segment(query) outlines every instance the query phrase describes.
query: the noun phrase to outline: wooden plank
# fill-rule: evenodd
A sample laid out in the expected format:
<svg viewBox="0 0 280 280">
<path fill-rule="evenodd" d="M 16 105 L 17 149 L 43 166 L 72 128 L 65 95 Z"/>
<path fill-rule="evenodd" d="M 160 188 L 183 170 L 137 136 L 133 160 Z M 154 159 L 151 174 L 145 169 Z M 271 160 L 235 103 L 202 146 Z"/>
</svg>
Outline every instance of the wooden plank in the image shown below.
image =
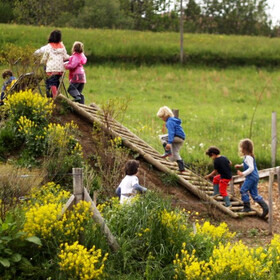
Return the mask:
<svg viewBox="0 0 280 280">
<path fill-rule="evenodd" d="M 280 168 L 278 165 L 277 167 L 271 168 L 260 170 L 259 171 L 259 177 L 260 179 L 264 178 L 269 177 L 270 172 L 273 172 L 275 174 L 278 172 L 276 171 L 280 169 Z M 236 175 L 237 176 L 233 176 L 233 180 L 234 184 L 236 184 L 241 183 L 245 181 L 245 177 L 240 176 Z"/>
<path fill-rule="evenodd" d="M 85 201 L 89 202 L 90 204 L 90 208 L 92 213 L 92 217 L 96 223 L 100 225 L 100 228 L 106 237 L 107 241 L 109 245 L 113 251 L 118 251 L 119 249 L 119 245 L 116 239 L 111 232 L 100 213 L 96 207 L 96 206 L 92 200 L 85 187 L 84 189 L 84 193 Z"/>
</svg>

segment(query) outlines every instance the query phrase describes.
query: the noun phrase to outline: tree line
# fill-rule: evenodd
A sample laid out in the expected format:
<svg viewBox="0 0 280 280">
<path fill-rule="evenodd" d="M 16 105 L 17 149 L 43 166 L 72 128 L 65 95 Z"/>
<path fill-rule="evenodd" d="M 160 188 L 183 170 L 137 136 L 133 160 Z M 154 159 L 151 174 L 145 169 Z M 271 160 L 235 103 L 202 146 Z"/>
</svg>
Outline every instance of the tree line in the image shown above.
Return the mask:
<svg viewBox="0 0 280 280">
<path fill-rule="evenodd" d="M 278 36 L 280 25 L 272 27 L 272 23 L 268 11 L 268 5 L 267 0 L 107 0 L 8 0 L 0 0 L 0 22 L 5 23 L 12 23 L 51 26 L 86 28 L 108 28 L 142 30 L 147 30 L 159 32 L 164 31 L 179 31 L 179 24 L 181 12 L 183 16 L 184 26 L 184 31 L 192 33 L 205 33 L 251 35 Z M 181 10 L 181 1 L 182 1 L 182 11 Z"/>
</svg>

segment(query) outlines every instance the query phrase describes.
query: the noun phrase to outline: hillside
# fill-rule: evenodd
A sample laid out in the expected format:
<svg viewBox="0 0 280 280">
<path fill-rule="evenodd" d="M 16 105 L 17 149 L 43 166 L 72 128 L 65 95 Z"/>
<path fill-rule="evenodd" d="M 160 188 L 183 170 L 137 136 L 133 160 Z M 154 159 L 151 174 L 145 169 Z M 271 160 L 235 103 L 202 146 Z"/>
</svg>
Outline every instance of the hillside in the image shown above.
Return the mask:
<svg viewBox="0 0 280 280">
<path fill-rule="evenodd" d="M 157 191 L 171 198 L 174 206 L 178 206 L 191 212 L 191 218 L 194 222 L 198 219 L 210 220 L 214 225 L 225 221 L 228 225 L 230 230 L 238 233 L 237 238 L 242 240 L 252 246 L 268 244 L 272 236 L 268 236 L 268 223 L 260 218 L 254 217 L 248 217 L 237 219 L 232 218 L 204 202 L 199 199 L 182 186 L 176 184 L 172 185 L 164 184 L 162 178 L 162 173 L 152 167 L 140 157 L 136 158 L 141 162 L 139 178 L 141 184 L 145 185 L 149 189 Z M 74 112 L 68 111 L 67 114 L 60 114 L 60 106 L 57 102 L 57 106 L 53 118 L 57 122 L 63 124 L 73 121 L 78 125 L 79 131 L 79 141 L 83 148 L 83 153 L 88 160 L 98 151 L 92 137 L 92 124 Z M 275 226 L 280 222 L 280 208 L 278 202 L 280 198 L 277 192 L 277 186 L 275 183 L 274 188 L 274 233 L 280 233 L 280 228 Z M 262 182 L 259 187 L 260 194 L 266 199 L 268 198 L 268 182 Z M 111 189 L 107 192 L 114 196 L 114 194 Z M 257 203 L 254 207 L 258 207 Z M 116 182 L 117 187 L 118 182 Z"/>
</svg>

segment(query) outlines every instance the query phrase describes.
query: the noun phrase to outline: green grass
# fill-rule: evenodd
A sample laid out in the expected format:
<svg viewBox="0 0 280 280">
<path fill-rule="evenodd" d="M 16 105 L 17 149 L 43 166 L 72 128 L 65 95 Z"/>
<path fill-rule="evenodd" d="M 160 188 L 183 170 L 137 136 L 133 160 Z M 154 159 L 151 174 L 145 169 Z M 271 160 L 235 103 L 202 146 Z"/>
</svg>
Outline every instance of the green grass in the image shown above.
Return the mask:
<svg viewBox="0 0 280 280">
<path fill-rule="evenodd" d="M 155 63 L 178 62 L 179 58 L 180 42 L 179 33 L 171 32 L 161 33 L 133 31 L 129 30 L 85 29 L 61 28 L 63 36 L 63 41 L 69 53 L 70 52 L 73 42 L 77 40 L 82 41 L 85 45 L 86 53 L 91 63 L 116 62 L 131 62 L 140 64 L 144 63 L 149 64 Z M 280 66 L 280 39 L 276 38 L 224 35 L 194 34 L 184 34 L 184 50 L 188 64 L 217 65 L 223 66 L 236 65 Z M 21 46 L 27 45 L 38 48 L 46 44 L 49 33 L 55 28 L 51 27 L 38 27 L 32 26 L 0 24 L 0 47 L 9 42 Z"/>
<path fill-rule="evenodd" d="M 253 67 L 224 69 L 204 68 L 183 68 L 175 66 L 135 67 L 115 67 L 108 66 L 90 66 L 86 67 L 87 78 L 88 82 L 84 90 L 87 104 L 94 102 L 100 105 L 109 99 L 117 97 L 131 97 L 128 109 L 121 121 L 126 126 L 162 153 L 162 149 L 157 135 L 161 134 L 162 121 L 155 116 L 160 106 L 166 105 L 179 111 L 187 137 L 185 145 L 182 149 L 182 155 L 187 163 L 198 163 L 198 167 L 211 162 L 205 154 L 206 147 L 213 145 L 220 147 L 222 154 L 226 155 L 234 163 L 241 162 L 238 153 L 238 144 L 240 139 L 249 137 L 251 120 L 260 94 L 262 94 L 261 102 L 257 108 L 252 128 L 252 139 L 255 144 L 255 152 L 258 164 L 261 168 L 270 166 L 271 158 L 270 144 L 271 140 L 271 111 L 279 112 L 280 71 L 257 70 Z M 278 132 L 280 126 L 278 121 Z"/>
</svg>

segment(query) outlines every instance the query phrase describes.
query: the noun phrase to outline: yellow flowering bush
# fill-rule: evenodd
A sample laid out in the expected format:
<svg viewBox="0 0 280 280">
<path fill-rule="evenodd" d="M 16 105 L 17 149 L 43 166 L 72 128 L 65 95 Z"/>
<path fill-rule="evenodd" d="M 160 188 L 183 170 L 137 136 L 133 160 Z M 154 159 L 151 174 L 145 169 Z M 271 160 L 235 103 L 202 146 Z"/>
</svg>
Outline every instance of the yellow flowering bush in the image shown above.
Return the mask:
<svg viewBox="0 0 280 280">
<path fill-rule="evenodd" d="M 173 211 L 170 212 L 165 209 L 161 212 L 160 218 L 162 225 L 164 225 L 170 231 L 175 232 L 173 233 L 180 231 L 186 231 L 187 229 L 186 222 L 186 218 L 183 214 L 183 212 L 179 212 L 177 213 Z"/>
<path fill-rule="evenodd" d="M 48 138 L 48 145 L 50 146 L 54 146 L 60 149 L 66 147 L 67 147 L 69 142 L 74 140 L 74 138 L 73 133 L 76 128 L 77 130 L 77 126 L 72 120 L 71 123 L 66 123 L 65 127 L 59 124 L 51 123 L 46 127 L 44 129 L 46 134 Z"/>
<path fill-rule="evenodd" d="M 175 269 L 175 274 L 174 279 L 182 279 L 195 280 L 208 279 L 207 276 L 208 276 L 210 272 L 208 266 L 208 264 L 204 261 L 199 261 L 197 257 L 195 255 L 195 248 L 190 255 L 186 249 L 186 243 L 183 243 L 182 246 L 181 255 L 177 254 L 175 259 L 173 262 Z"/>
<path fill-rule="evenodd" d="M 27 206 L 26 209 L 24 229 L 28 236 L 36 235 L 45 239 L 56 239 L 56 241 L 60 242 L 72 240 L 74 241 L 78 239 L 79 233 L 84 231 L 85 226 L 90 219 L 90 203 L 81 200 L 77 205 L 74 205 L 72 210 L 65 212 L 63 216 L 61 214 L 62 209 L 67 200 L 70 198 L 70 193 L 63 190 L 60 186 L 53 183 L 49 183 L 38 189 L 33 191 L 30 201 Z"/>
<path fill-rule="evenodd" d="M 269 262 L 270 261 L 271 261 L 273 266 L 273 270 L 275 273 L 279 273 L 280 271 L 280 235 L 276 233 L 271 241 L 270 245 L 268 249 Z"/>
<path fill-rule="evenodd" d="M 197 234 L 202 234 L 207 236 L 213 239 L 214 240 L 218 239 L 219 240 L 224 239 L 229 240 L 227 239 L 231 239 L 237 234 L 234 232 L 230 232 L 226 223 L 224 222 L 223 222 L 218 226 L 217 227 L 209 223 L 211 222 L 207 221 L 201 225 L 198 223 L 196 223 Z"/>
<path fill-rule="evenodd" d="M 89 251 L 82 245 L 78 244 L 78 240 L 71 245 L 67 243 L 61 245 L 61 250 L 58 256 L 60 260 L 59 262 L 60 270 L 64 272 L 68 275 L 69 279 L 86 280 L 97 279 L 101 279 L 105 276 L 104 273 L 105 262 L 108 256 L 107 252 L 102 259 L 102 253 L 100 249 L 96 250 L 94 245 Z"/>
<path fill-rule="evenodd" d="M 29 205 L 32 204 L 38 203 L 39 205 L 54 204 L 61 204 L 65 203 L 69 199 L 71 195 L 69 191 L 64 191 L 60 185 L 53 182 L 50 182 L 46 184 L 37 188 L 33 188 L 31 193 L 30 200 L 28 203 Z"/>
<path fill-rule="evenodd" d="M 74 241 L 78 239 L 80 233 L 84 231 L 85 226 L 90 219 L 90 203 L 83 201 L 74 206 L 72 211 L 68 211 L 61 217 L 61 212 L 63 207 L 63 203 L 49 203 L 45 205 L 41 205 L 37 203 L 27 211 L 25 215 L 26 219 L 23 231 L 29 236 L 37 236 L 46 240 L 55 240 L 59 243 L 67 241 Z"/>
<path fill-rule="evenodd" d="M 51 115 L 53 111 L 54 106 L 53 101 L 46 97 L 42 96 L 38 93 L 33 92 L 30 90 L 24 90 L 26 91 L 21 91 L 10 96 L 8 100 L 6 101 L 4 106 L 8 110 L 10 118 L 16 123 L 22 115 L 30 120 L 36 122 L 36 124 L 45 124 Z"/>
<path fill-rule="evenodd" d="M 270 269 L 267 263 L 261 263 L 260 258 L 254 257 L 254 250 L 250 250 L 247 246 L 242 243 L 242 240 L 237 243 L 233 244 L 227 243 L 226 245 L 220 244 L 218 248 L 214 248 L 212 256 L 209 261 L 209 265 L 211 268 L 211 276 L 222 276 L 226 278 L 230 279 L 230 277 L 236 277 L 236 279 L 266 279 L 262 277 L 264 277 Z"/>
</svg>

